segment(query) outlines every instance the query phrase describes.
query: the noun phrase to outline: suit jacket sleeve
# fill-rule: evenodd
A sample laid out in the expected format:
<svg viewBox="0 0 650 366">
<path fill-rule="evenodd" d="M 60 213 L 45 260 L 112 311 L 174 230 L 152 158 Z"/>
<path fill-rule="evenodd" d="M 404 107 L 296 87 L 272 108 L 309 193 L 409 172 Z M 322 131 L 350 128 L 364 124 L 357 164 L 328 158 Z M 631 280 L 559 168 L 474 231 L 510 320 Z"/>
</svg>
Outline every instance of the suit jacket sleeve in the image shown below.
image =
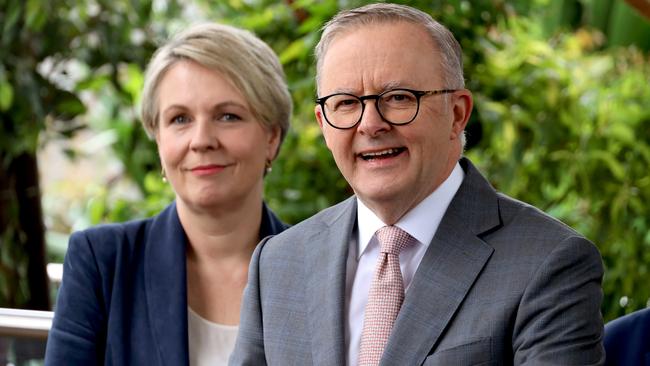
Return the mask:
<svg viewBox="0 0 650 366">
<path fill-rule="evenodd" d="M 259 244 L 253 254 L 249 268 L 249 273 L 248 282 L 243 295 L 240 319 L 240 326 L 235 348 L 229 360 L 229 365 L 233 366 L 238 365 L 249 365 L 253 366 L 266 365 L 262 316 L 259 274 L 259 267 L 261 252 L 264 245 L 269 239 L 269 236 Z"/>
<path fill-rule="evenodd" d="M 102 281 L 95 257 L 85 232 L 78 232 L 71 236 L 68 249 L 64 263 L 63 280 L 58 293 L 54 319 L 48 338 L 46 350 L 45 365 L 49 366 L 60 365 L 90 365 L 103 363 L 106 326 L 105 312 L 101 286 Z"/>
<path fill-rule="evenodd" d="M 583 237 L 573 236 L 566 239 L 551 253 L 533 276 L 522 297 L 514 324 L 513 339 L 514 365 L 549 365 L 553 364 L 580 365 L 601 365 L 604 361 L 604 351 L 602 345 L 603 328 L 600 307 L 603 296 L 601 286 L 603 271 L 602 262 L 596 248 Z"/>
</svg>

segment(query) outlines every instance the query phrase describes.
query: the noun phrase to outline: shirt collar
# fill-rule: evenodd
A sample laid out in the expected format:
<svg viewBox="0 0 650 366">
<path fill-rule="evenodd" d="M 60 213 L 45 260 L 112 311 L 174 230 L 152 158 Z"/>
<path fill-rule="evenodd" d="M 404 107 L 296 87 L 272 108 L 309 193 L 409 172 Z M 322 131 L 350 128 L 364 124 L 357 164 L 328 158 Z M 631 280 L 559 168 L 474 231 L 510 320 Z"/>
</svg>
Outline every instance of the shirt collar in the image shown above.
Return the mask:
<svg viewBox="0 0 650 366">
<path fill-rule="evenodd" d="M 432 240 L 446 210 L 461 184 L 466 174 L 457 162 L 449 177 L 435 190 L 417 205 L 403 216 L 395 225 L 408 233 L 413 237 L 421 244 L 427 246 Z M 358 243 L 357 258 L 358 260 L 367 248 L 376 231 L 385 225 L 357 196 L 357 201 Z"/>
</svg>

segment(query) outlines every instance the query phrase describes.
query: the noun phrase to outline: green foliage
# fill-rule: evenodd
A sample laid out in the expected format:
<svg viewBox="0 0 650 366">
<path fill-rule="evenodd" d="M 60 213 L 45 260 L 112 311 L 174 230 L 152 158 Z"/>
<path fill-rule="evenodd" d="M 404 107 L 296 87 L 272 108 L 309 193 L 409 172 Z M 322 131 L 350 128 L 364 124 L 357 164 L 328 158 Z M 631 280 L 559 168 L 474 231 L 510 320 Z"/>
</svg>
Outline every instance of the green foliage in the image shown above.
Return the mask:
<svg viewBox="0 0 650 366">
<path fill-rule="evenodd" d="M 33 207 L 21 207 L 18 191 L 29 189 L 38 192 L 38 187 L 22 187 L 18 185 L 20 173 L 16 171 L 15 160 L 22 156 L 35 156 L 40 131 L 46 129 L 46 124 L 56 119 L 63 126 L 58 130 L 61 134 L 76 116 L 85 112 L 85 107 L 76 95 L 41 75 L 36 67 L 53 53 L 46 35 L 55 36 L 64 26 L 60 20 L 48 20 L 46 16 L 49 6 L 35 1 L 1 0 L 0 5 L 0 26 L 2 30 L 0 38 L 0 203 L 0 306 L 23 306 L 28 303 L 31 296 L 29 291 L 27 271 L 31 258 L 27 247 L 31 235 L 37 237 L 38 233 L 26 232 L 20 218 L 22 212 L 41 212 Z M 38 223 L 43 218 L 37 217 Z"/>
<path fill-rule="evenodd" d="M 650 69 L 648 57 L 633 49 L 620 49 L 615 53 L 589 53 L 595 43 L 593 34 L 582 31 L 557 37 L 549 42 L 542 37 L 541 29 L 533 23 L 513 19 L 492 32 L 485 43 L 486 61 L 477 67 L 475 75 L 481 87 L 476 96 L 476 108 L 485 129 L 483 142 L 470 154 L 498 189 L 541 208 L 578 230 L 597 244 L 603 256 L 606 269 L 604 284 L 604 317 L 609 319 L 646 306 L 650 299 L 650 289 L 647 285 L 650 241 L 650 182 L 647 172 L 650 156 Z"/>
<path fill-rule="evenodd" d="M 562 31 L 584 28 L 596 29 L 604 35 L 602 47 L 612 47 L 633 45 L 645 51 L 650 50 L 650 23 L 635 9 L 630 4 L 635 1 L 623 0 L 537 0 L 535 5 L 530 8 L 531 13 L 537 14 L 547 36 L 551 36 Z"/>
<path fill-rule="evenodd" d="M 121 197 L 115 195 L 113 190 L 99 187 L 87 204 L 86 209 L 88 220 L 87 225 L 94 225 L 109 222 L 122 222 L 136 218 L 150 217 L 160 212 L 167 205 L 174 200 L 174 195 L 168 184 L 162 180 L 159 172 L 150 172 L 145 175 L 143 183 L 144 191 L 144 198 L 135 201 L 131 198 Z"/>
<path fill-rule="evenodd" d="M 137 165 L 130 174 L 142 182 L 144 177 L 140 169 L 156 156 L 151 143 L 145 139 L 131 110 L 134 103 L 132 96 L 133 85 L 138 84 L 129 65 L 133 62 L 143 65 L 155 47 L 156 29 L 148 29 L 149 22 L 161 18 L 168 19 L 178 13 L 179 9 L 174 1 L 168 1 L 164 10 L 155 13 L 151 1 L 103 0 L 82 2 L 65 0 L 42 1 L 0 0 L 0 193 L 0 234 L 3 257 L 0 284 L 0 304 L 20 306 L 30 299 L 25 272 L 31 255 L 25 248 L 29 236 L 35 234 L 24 231 L 18 215 L 9 211 L 14 206 L 19 213 L 28 210 L 40 213 L 40 208 L 18 207 L 17 190 L 39 191 L 39 187 L 17 187 L 14 166 L 17 157 L 25 155 L 35 156 L 41 132 L 46 132 L 49 138 L 66 139 L 85 126 L 89 119 L 87 105 L 97 106 L 96 100 L 82 102 L 80 95 L 95 88 L 94 98 L 103 99 L 104 122 L 119 121 L 116 126 L 121 127 L 123 150 L 129 153 L 122 156 L 128 168 Z"/>
</svg>

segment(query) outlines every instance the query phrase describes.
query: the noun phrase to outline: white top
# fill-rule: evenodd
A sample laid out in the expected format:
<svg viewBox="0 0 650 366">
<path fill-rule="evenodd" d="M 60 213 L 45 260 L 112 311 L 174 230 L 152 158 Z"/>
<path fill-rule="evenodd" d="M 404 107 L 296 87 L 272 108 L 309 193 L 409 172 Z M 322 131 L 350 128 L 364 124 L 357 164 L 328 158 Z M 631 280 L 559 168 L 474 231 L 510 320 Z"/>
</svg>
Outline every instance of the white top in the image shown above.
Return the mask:
<svg viewBox="0 0 650 366">
<path fill-rule="evenodd" d="M 204 366 L 227 365 L 229 357 L 233 350 L 238 331 L 238 326 L 234 326 L 218 324 L 204 319 L 188 307 L 188 332 L 189 354 L 189 362 L 190 366 Z"/>
<path fill-rule="evenodd" d="M 386 225 L 366 206 L 357 198 L 358 209 L 357 216 L 357 236 L 351 242 L 348 253 L 346 279 L 346 331 L 347 365 L 356 366 L 360 344 L 365 308 L 379 252 L 379 243 L 374 234 L 380 228 Z M 404 282 L 405 292 L 408 290 L 415 273 L 450 203 L 460 186 L 464 178 L 464 172 L 458 162 L 451 174 L 439 187 L 416 206 L 404 215 L 395 225 L 408 233 L 417 240 L 416 245 L 407 246 L 400 253 L 400 266 Z"/>
</svg>

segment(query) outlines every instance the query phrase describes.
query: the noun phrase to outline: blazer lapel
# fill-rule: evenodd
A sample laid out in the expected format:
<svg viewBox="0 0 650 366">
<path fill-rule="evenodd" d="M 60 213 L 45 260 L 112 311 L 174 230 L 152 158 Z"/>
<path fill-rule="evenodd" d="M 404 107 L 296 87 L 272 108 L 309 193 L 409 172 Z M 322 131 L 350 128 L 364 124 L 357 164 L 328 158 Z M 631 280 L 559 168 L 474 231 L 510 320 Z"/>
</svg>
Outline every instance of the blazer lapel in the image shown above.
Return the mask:
<svg viewBox="0 0 650 366">
<path fill-rule="evenodd" d="M 186 248 L 187 240 L 176 211 L 176 204 L 172 203 L 154 219 L 147 236 L 145 251 L 145 287 L 148 313 L 153 335 L 163 362 L 169 365 L 189 365 L 189 360 L 187 338 L 187 299 L 186 276 Z"/>
<path fill-rule="evenodd" d="M 434 346 L 438 343 L 440 336 L 453 318 L 455 313 L 492 254 L 494 249 L 480 239 L 479 235 L 500 225 L 497 196 L 495 192 L 468 160 L 462 158 L 461 163 L 466 172 L 464 181 L 449 207 L 415 274 L 390 337 L 382 359 L 381 365 L 420 365 Z"/>
<path fill-rule="evenodd" d="M 324 218 L 325 227 L 314 235 L 308 248 L 312 253 L 306 256 L 306 271 L 309 275 L 306 288 L 308 311 L 309 332 L 312 336 L 312 357 L 314 365 L 345 365 L 345 353 L 344 318 L 345 298 L 346 268 L 348 249 L 352 232 L 356 222 L 356 202 L 355 198 L 350 198 L 332 209 L 329 215 Z"/>
</svg>

